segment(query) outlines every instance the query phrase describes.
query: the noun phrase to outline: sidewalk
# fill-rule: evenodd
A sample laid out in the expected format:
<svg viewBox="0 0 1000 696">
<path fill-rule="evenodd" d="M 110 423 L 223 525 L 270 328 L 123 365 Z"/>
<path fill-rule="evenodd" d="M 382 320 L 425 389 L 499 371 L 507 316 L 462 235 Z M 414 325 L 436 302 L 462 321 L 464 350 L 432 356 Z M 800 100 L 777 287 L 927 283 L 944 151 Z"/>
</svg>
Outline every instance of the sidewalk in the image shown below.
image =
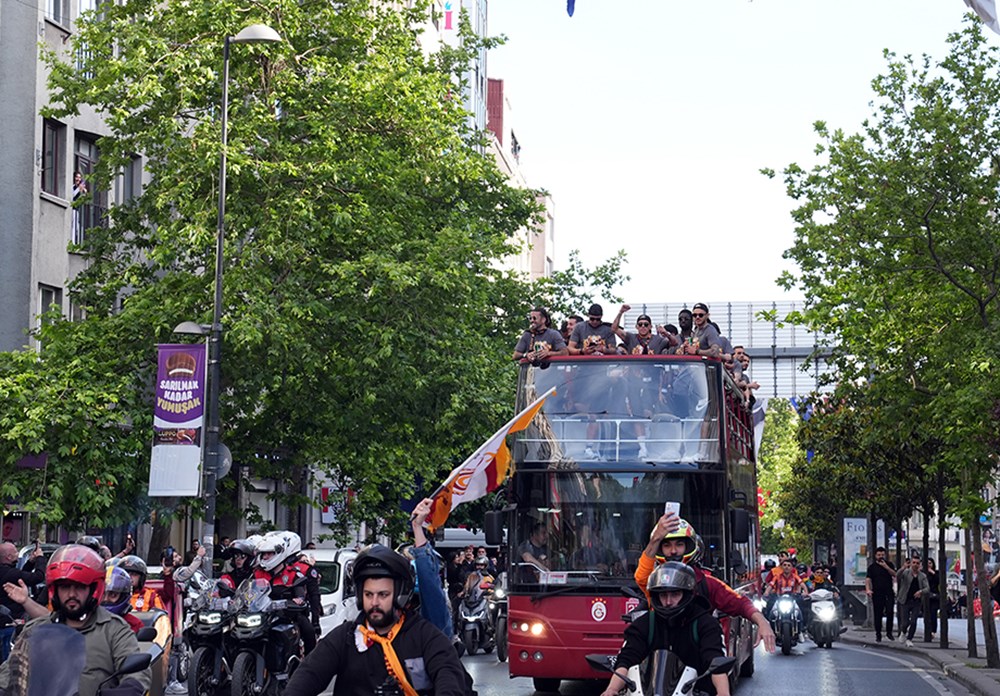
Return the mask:
<svg viewBox="0 0 1000 696">
<path fill-rule="evenodd" d="M 985 649 L 980 643 L 979 658 L 967 658 L 966 632 L 962 621 L 962 631 L 954 632 L 955 624 L 949 622 L 949 649 L 940 648 L 937 634 L 933 643 L 924 643 L 922 620 L 915 635 L 912 649 L 897 641 L 889 641 L 883 637 L 883 642 L 875 643 L 874 628 L 865 628 L 848 625 L 848 631 L 841 636 L 841 640 L 848 643 L 864 645 L 874 650 L 890 650 L 916 654 L 925 657 L 934 664 L 938 665 L 945 674 L 961 684 L 971 692 L 983 696 L 995 696 L 1000 693 L 1000 669 L 986 669 Z"/>
</svg>

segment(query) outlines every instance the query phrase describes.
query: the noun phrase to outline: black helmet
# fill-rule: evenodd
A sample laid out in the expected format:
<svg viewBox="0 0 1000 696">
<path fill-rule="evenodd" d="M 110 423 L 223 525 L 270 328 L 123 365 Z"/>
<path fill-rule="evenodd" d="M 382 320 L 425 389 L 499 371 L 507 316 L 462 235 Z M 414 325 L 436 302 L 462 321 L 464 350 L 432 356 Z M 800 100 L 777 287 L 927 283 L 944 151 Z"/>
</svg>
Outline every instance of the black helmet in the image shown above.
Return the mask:
<svg viewBox="0 0 1000 696">
<path fill-rule="evenodd" d="M 767 559 L 764 563 L 764 567 L 766 570 L 770 570 L 776 567 L 776 562 L 772 559 Z"/>
<path fill-rule="evenodd" d="M 658 566 L 648 578 L 647 588 L 652 600 L 652 604 L 655 614 L 663 618 L 668 619 L 681 613 L 692 600 L 697 581 L 694 570 L 683 562 L 669 561 Z M 683 593 L 683 597 L 680 603 L 671 607 L 661 606 L 654 595 L 669 591 L 679 591 Z"/>
<path fill-rule="evenodd" d="M 146 563 L 140 558 L 134 555 L 128 555 L 122 558 L 118 566 L 130 573 L 135 573 L 139 574 L 140 578 L 133 590 L 135 592 L 141 592 L 144 588 L 144 586 L 148 572 Z"/>
<path fill-rule="evenodd" d="M 807 565 L 803 563 L 799 563 L 796 567 L 796 571 L 800 576 L 808 573 L 808 569 Z"/>
<path fill-rule="evenodd" d="M 256 553 L 256 545 L 245 539 L 235 539 L 228 546 L 224 548 L 221 554 L 223 559 L 228 559 L 232 558 L 234 554 L 242 554 L 250 558 L 254 557 Z"/>
<path fill-rule="evenodd" d="M 84 546 L 96 552 L 100 555 L 101 543 L 95 536 L 87 535 L 81 535 L 75 540 L 75 544 Z"/>
<path fill-rule="evenodd" d="M 360 552 L 354 561 L 352 575 L 356 590 L 356 600 L 359 610 L 363 610 L 363 583 L 366 578 L 392 578 L 394 582 L 394 604 L 397 609 L 405 608 L 410 599 L 414 586 L 414 579 L 410 563 L 405 557 L 380 544 L 373 544 Z"/>
</svg>

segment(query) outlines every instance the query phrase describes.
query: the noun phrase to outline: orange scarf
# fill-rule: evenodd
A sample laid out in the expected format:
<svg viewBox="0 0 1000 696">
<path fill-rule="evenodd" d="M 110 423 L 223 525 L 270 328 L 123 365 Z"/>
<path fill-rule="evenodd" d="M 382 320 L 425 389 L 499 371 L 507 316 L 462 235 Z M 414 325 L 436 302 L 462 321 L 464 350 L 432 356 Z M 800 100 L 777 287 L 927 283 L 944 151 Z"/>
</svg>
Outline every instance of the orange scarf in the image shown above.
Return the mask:
<svg viewBox="0 0 1000 696">
<path fill-rule="evenodd" d="M 406 679 L 405 672 L 392 646 L 391 642 L 401 628 L 405 617 L 402 614 L 384 637 L 363 624 L 359 624 L 357 628 L 361 635 L 365 638 L 369 645 L 377 642 L 382 648 L 388 673 L 398 682 L 406 696 L 418 696 L 417 692 Z"/>
</svg>

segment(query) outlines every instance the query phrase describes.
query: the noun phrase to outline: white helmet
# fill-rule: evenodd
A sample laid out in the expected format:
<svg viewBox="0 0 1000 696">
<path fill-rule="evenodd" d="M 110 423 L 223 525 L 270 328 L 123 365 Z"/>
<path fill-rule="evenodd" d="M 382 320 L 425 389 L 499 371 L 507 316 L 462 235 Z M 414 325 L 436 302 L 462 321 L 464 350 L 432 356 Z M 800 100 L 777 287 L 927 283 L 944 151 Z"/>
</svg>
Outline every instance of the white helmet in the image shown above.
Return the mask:
<svg viewBox="0 0 1000 696">
<path fill-rule="evenodd" d="M 267 571 L 271 571 L 285 561 L 299 554 L 301 550 L 301 540 L 299 535 L 290 530 L 268 532 L 257 545 L 257 550 L 260 567 Z M 266 559 L 261 556 L 266 553 L 273 553 L 273 555 Z"/>
</svg>

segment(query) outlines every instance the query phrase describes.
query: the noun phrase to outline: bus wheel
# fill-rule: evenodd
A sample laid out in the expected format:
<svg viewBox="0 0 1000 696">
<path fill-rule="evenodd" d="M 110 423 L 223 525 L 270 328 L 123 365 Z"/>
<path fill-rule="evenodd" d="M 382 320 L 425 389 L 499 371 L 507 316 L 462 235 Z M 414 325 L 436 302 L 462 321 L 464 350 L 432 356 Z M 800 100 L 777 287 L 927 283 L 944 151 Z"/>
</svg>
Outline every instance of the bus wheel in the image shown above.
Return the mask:
<svg viewBox="0 0 1000 696">
<path fill-rule="evenodd" d="M 559 678 L 533 678 L 533 685 L 536 692 L 547 693 L 558 693 L 561 681 Z"/>
</svg>

